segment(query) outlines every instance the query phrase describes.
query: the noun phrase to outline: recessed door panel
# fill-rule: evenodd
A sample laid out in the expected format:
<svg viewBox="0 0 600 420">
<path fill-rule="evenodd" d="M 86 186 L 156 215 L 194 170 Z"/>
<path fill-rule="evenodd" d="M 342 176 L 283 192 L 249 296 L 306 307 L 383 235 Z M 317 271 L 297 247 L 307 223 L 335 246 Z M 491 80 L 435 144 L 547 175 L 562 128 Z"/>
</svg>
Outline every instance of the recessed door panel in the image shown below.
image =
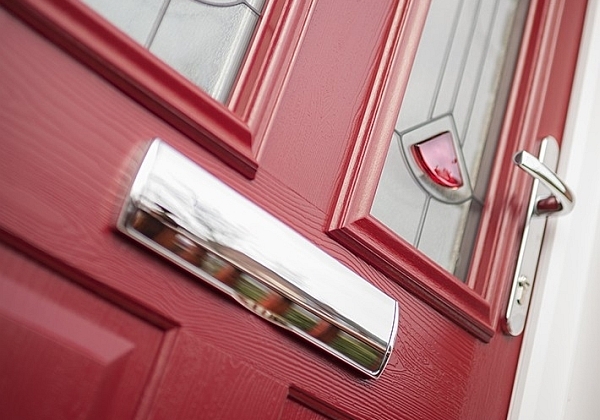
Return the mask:
<svg viewBox="0 0 600 420">
<path fill-rule="evenodd" d="M 79 419 L 131 418 L 151 389 L 148 385 L 153 375 L 160 375 L 162 366 L 154 364 L 164 350 L 166 331 L 140 319 L 21 254 L 0 245 L 0 372 L 0 403 L 4 417 L 14 419 L 64 418 Z"/>
</svg>

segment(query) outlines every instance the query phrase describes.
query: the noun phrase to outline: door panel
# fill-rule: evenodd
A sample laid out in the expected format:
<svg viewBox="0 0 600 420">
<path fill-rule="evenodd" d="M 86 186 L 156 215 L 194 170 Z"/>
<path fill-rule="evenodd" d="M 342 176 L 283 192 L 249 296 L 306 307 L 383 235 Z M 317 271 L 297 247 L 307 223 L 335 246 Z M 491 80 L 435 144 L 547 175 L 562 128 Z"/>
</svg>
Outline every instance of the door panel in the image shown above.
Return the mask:
<svg viewBox="0 0 600 420">
<path fill-rule="evenodd" d="M 4 417 L 8 419 L 66 418 L 77 419 L 132 418 L 142 399 L 151 388 L 148 384 L 161 368 L 156 362 L 166 343 L 164 330 L 122 310 L 96 295 L 89 293 L 63 276 L 2 245 L 0 251 L 0 335 L 3 339 L 0 348 L 0 403 Z"/>
<path fill-rule="evenodd" d="M 374 133 L 386 131 L 376 121 L 393 126 L 393 112 L 381 110 L 384 80 L 381 62 L 395 62 L 404 78 L 411 66 L 392 60 L 391 49 L 398 48 L 410 57 L 419 35 L 406 30 L 411 24 L 418 28 L 426 14 L 426 2 L 354 2 L 331 0 L 312 3 L 289 68 L 282 70 L 283 90 L 268 100 L 276 105 L 261 138 L 256 177 L 250 182 L 245 173 L 222 163 L 221 156 L 201 147 L 183 126 L 157 114 L 153 106 L 103 72 L 62 43 L 47 38 L 47 29 L 21 21 L 26 12 L 20 1 L 2 1 L 12 12 L 0 12 L 0 39 L 10 41 L 0 43 L 0 129 L 3 134 L 0 161 L 0 238 L 7 248 L 14 249 L 67 277 L 70 286 L 110 306 L 109 312 L 124 314 L 157 331 L 140 340 L 151 347 L 157 338 L 163 341 L 153 360 L 141 363 L 147 373 L 142 385 L 128 383 L 133 375 L 122 375 L 121 385 L 133 393 L 145 386 L 138 408 L 129 418 L 211 417 L 246 417 L 247 412 L 261 418 L 319 418 L 505 418 L 521 339 L 503 335 L 497 323 L 498 312 L 492 311 L 493 326 L 486 344 L 435 308 L 401 281 L 397 270 L 388 270 L 365 263 L 357 246 L 344 247 L 325 232 L 345 174 L 354 172 L 357 145 L 365 138 L 365 130 Z M 402 311 L 396 345 L 387 368 L 377 380 L 367 379 L 288 334 L 262 321 L 179 269 L 140 248 L 114 230 L 116 218 L 142 150 L 153 137 L 158 136 L 290 226 L 399 302 Z M 46 299 L 46 292 L 62 279 L 51 279 L 36 293 Z M 386 147 L 378 145 L 377 159 L 366 155 L 366 163 L 385 157 Z M 386 43 L 392 27 L 399 42 Z M 111 334 L 138 343 L 120 331 Z M 399 98 L 389 101 L 393 109 L 400 107 Z M 44 399 L 42 391 L 31 399 Z"/>
<path fill-rule="evenodd" d="M 264 12 L 230 95 L 226 108 L 172 68 L 104 19 L 79 0 L 1 0 L 4 4 L 55 43 L 61 46 L 166 121 L 248 178 L 255 177 L 258 164 L 257 159 L 268 123 L 285 75 L 284 71 L 295 52 L 311 2 L 273 1 L 265 5 Z"/>
</svg>

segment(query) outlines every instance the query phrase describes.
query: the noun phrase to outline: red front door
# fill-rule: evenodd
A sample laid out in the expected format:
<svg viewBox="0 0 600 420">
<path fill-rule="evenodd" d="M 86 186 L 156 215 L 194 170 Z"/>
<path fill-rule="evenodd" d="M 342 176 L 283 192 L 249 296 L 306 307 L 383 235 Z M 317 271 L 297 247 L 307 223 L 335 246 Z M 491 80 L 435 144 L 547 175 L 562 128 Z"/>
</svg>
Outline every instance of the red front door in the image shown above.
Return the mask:
<svg viewBox="0 0 600 420">
<path fill-rule="evenodd" d="M 520 196 L 530 182 L 514 170 L 509 159 L 518 148 L 535 149 L 535 140 L 549 134 L 561 138 L 586 2 L 532 1 L 484 212 L 471 269 L 478 276 L 462 283 L 374 222 L 369 213 L 416 46 L 429 4 L 418 1 L 273 1 L 226 108 L 194 89 L 76 1 L 52 0 L 2 1 L 0 18 L 0 410 L 3 418 L 148 418 L 315 419 L 320 418 L 483 419 L 506 418 L 521 340 L 503 333 L 502 320 L 515 259 L 524 201 Z M 158 136 L 268 211 L 399 302 L 401 310 L 396 344 L 388 366 L 378 379 L 370 379 L 256 317 L 225 296 L 119 234 L 114 225 L 142 148 Z"/>
</svg>

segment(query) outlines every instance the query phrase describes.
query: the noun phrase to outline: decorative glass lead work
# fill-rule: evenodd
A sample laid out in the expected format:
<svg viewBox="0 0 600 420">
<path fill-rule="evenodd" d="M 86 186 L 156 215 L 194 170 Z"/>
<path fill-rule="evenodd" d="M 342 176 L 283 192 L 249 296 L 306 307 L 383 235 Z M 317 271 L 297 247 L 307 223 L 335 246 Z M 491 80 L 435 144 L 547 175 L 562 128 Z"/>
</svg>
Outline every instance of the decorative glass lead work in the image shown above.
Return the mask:
<svg viewBox="0 0 600 420">
<path fill-rule="evenodd" d="M 433 0 L 422 35 L 371 212 L 373 216 L 457 277 L 465 278 L 476 225 L 483 203 L 491 159 L 498 132 L 490 128 L 492 120 L 503 113 L 505 93 L 499 89 L 506 63 L 512 62 L 515 51 L 507 51 L 511 32 L 520 33 L 521 28 L 513 28 L 513 23 L 519 4 L 517 0 L 495 1 Z M 425 145 L 429 148 L 438 137 L 438 148 L 446 149 L 446 166 L 438 168 L 438 172 L 426 162 Z M 461 181 L 447 177 L 453 171 L 461 176 Z M 507 65 L 508 78 L 513 70 Z"/>
<path fill-rule="evenodd" d="M 228 98 L 264 5 L 264 0 L 85 0 L 83 1 L 120 29 L 219 101 L 225 102 Z"/>
<path fill-rule="evenodd" d="M 409 169 L 415 179 L 425 193 L 443 203 L 452 204 L 460 204 L 471 198 L 472 192 L 466 164 L 465 164 L 454 121 L 451 115 L 445 115 L 401 134 L 401 148 Z M 447 176 L 442 176 L 444 171 L 453 172 L 457 178 L 453 181 Z M 443 161 L 445 166 L 440 166 Z M 437 169 L 433 166 L 437 165 Z"/>
</svg>

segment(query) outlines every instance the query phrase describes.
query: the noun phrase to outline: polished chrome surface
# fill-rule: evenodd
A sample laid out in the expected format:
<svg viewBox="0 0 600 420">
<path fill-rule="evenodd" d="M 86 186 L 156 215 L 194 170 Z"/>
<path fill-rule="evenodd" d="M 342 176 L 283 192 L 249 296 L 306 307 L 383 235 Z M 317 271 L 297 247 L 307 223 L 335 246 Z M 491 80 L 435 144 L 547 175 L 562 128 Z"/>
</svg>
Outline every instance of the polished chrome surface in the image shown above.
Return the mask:
<svg viewBox="0 0 600 420">
<path fill-rule="evenodd" d="M 548 136 L 542 140 L 539 159 L 524 151 L 518 152 L 514 158 L 515 164 L 533 176 L 534 180 L 527 212 L 526 220 L 508 305 L 505 323 L 506 331 L 510 334 L 515 336 L 521 334 L 524 329 L 542 243 L 546 225 L 547 216 L 567 213 L 572 209 L 574 201 L 573 194 L 555 174 L 559 152 L 559 147 L 555 138 Z"/>
<path fill-rule="evenodd" d="M 397 302 L 369 283 L 312 243 L 157 138 L 151 143 L 122 209 L 118 222 L 119 230 L 232 297 L 243 306 L 259 316 L 302 337 L 370 376 L 377 377 L 386 365 L 396 337 L 399 311 Z"/>
<path fill-rule="evenodd" d="M 534 208 L 535 215 L 556 215 L 567 214 L 572 210 L 574 203 L 573 194 L 560 178 L 550 169 L 541 162 L 537 158 L 525 151 L 519 151 L 514 158 L 514 162 L 523 170 L 544 184 L 550 191 L 552 195 L 538 199 Z M 553 137 L 549 136 L 547 140 L 557 142 Z"/>
</svg>

